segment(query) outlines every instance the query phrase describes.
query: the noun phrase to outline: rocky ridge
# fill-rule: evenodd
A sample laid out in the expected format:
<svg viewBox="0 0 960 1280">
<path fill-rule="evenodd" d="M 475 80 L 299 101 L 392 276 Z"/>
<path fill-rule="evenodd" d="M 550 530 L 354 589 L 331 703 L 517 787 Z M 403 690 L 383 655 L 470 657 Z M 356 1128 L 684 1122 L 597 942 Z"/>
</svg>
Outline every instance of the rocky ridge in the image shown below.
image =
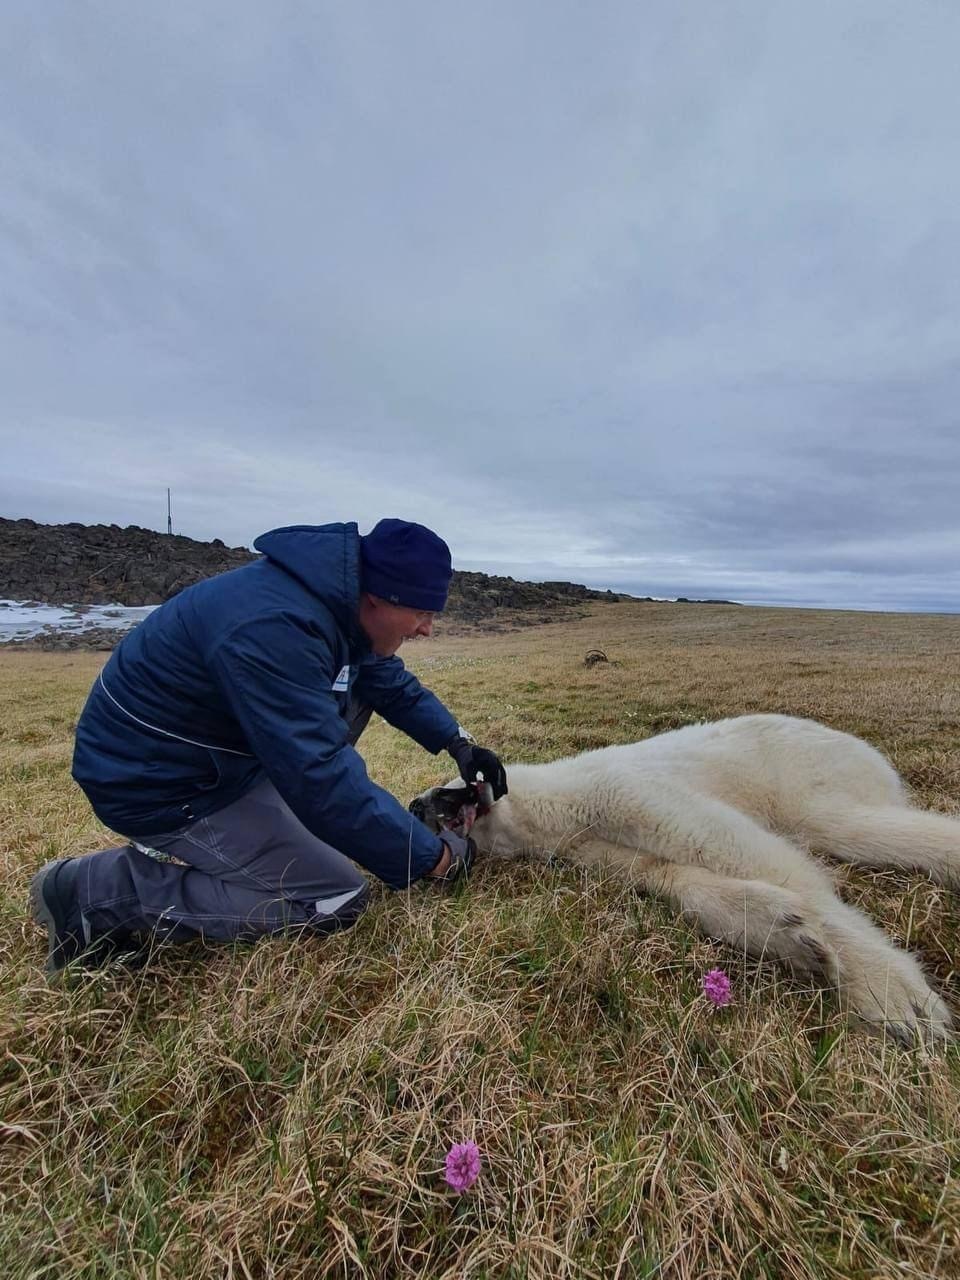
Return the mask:
<svg viewBox="0 0 960 1280">
<path fill-rule="evenodd" d="M 49 526 L 28 519 L 12 520 L 0 517 L 0 598 L 54 604 L 117 604 L 133 606 L 161 603 L 185 587 L 210 576 L 248 563 L 257 556 L 246 548 L 230 548 L 218 539 L 208 543 L 177 535 L 170 536 L 135 526 L 66 524 Z"/>
<path fill-rule="evenodd" d="M 117 604 L 135 607 L 161 603 L 195 582 L 255 560 L 258 555 L 244 547 L 227 547 L 219 538 L 206 543 L 179 535 L 168 535 L 136 526 L 66 524 L 49 526 L 27 519 L 0 519 L 0 599 L 72 605 Z M 477 572 L 455 571 L 441 627 L 447 632 L 476 627 L 495 630 L 555 621 L 581 615 L 585 606 L 598 601 L 613 603 L 631 597 L 567 582 L 531 583 Z M 55 649 L 112 647 L 121 634 L 109 628 L 72 634 L 53 631 L 17 645 Z"/>
</svg>

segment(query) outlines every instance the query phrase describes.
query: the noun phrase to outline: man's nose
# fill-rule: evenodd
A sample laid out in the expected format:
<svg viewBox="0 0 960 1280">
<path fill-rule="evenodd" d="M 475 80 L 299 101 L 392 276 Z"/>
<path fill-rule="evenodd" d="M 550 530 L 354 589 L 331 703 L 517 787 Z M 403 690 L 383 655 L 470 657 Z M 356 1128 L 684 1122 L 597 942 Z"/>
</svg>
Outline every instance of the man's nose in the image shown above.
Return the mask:
<svg viewBox="0 0 960 1280">
<path fill-rule="evenodd" d="M 428 618 L 421 621 L 417 628 L 417 634 L 428 638 L 432 632 L 433 619 Z"/>
</svg>

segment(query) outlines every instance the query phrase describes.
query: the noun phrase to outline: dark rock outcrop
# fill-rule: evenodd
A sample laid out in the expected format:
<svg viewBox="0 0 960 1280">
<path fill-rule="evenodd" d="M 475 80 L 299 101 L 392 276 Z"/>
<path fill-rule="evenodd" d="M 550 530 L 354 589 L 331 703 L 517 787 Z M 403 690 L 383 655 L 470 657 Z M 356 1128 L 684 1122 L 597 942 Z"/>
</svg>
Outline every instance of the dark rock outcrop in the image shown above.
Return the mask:
<svg viewBox="0 0 960 1280">
<path fill-rule="evenodd" d="M 133 526 L 65 524 L 48 526 L 28 519 L 12 520 L 0 517 L 0 599 L 67 605 L 118 604 L 128 606 L 159 604 L 195 582 L 254 561 L 258 555 L 244 547 L 227 547 L 219 538 L 208 543 Z M 633 598 L 566 582 L 529 583 L 478 572 L 456 571 L 439 628 L 448 632 L 477 626 L 498 630 L 545 623 L 582 615 L 585 605 Z M 124 632 L 104 628 L 73 633 L 50 629 L 32 640 L 15 643 L 37 649 L 110 648 Z"/>
<path fill-rule="evenodd" d="M 565 582 L 528 583 L 515 581 L 512 577 L 501 577 L 477 572 L 455 571 L 451 584 L 447 607 L 444 615 L 467 621 L 482 621 L 500 610 L 538 615 L 531 620 L 537 622 L 552 621 L 578 606 L 595 602 L 615 603 L 632 597 Z"/>
<path fill-rule="evenodd" d="M 44 525 L 28 519 L 14 520 L 0 518 L 0 598 L 59 604 L 114 603 L 131 606 L 160 603 L 197 581 L 252 561 L 257 555 L 245 548 L 229 548 L 219 539 L 207 543 L 180 536 L 169 536 L 135 526 L 66 524 Z"/>
</svg>

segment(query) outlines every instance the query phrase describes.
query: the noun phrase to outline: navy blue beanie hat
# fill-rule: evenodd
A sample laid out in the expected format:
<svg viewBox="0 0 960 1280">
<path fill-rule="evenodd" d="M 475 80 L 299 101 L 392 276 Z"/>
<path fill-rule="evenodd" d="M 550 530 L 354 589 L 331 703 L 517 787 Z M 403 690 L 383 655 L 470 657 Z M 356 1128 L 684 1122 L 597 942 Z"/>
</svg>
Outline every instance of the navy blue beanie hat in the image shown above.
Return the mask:
<svg viewBox="0 0 960 1280">
<path fill-rule="evenodd" d="M 360 538 L 362 589 L 391 603 L 425 611 L 440 611 L 444 608 L 452 572 L 451 554 L 447 545 L 438 535 L 421 525 L 397 519 L 381 519 L 371 532 Z"/>
</svg>

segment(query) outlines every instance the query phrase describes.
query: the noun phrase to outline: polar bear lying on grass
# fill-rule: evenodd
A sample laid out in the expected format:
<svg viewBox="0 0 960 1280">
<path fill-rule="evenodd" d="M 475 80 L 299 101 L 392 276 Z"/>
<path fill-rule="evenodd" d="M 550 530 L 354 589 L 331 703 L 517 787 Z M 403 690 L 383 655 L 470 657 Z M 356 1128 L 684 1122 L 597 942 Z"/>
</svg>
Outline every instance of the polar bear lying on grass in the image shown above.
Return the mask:
<svg viewBox="0 0 960 1280">
<path fill-rule="evenodd" d="M 509 793 L 475 821 L 471 833 L 481 853 L 504 855 L 526 852 L 615 867 L 639 887 L 674 904 L 707 935 L 822 976 L 837 987 L 846 1010 L 859 1020 L 908 1042 L 921 1032 L 944 1037 L 953 1023 L 946 1005 L 930 987 L 914 957 L 899 949 L 861 912 L 838 899 L 829 872 L 810 856 L 811 851 L 863 865 L 919 869 L 941 884 L 960 884 L 960 820 L 910 808 L 903 783 L 891 765 L 864 741 L 809 720 L 779 715 L 751 715 L 681 728 L 640 742 L 609 747 L 543 764 L 510 766 Z M 463 782 L 425 792 L 410 807 L 435 829 L 457 822 Z"/>
</svg>

